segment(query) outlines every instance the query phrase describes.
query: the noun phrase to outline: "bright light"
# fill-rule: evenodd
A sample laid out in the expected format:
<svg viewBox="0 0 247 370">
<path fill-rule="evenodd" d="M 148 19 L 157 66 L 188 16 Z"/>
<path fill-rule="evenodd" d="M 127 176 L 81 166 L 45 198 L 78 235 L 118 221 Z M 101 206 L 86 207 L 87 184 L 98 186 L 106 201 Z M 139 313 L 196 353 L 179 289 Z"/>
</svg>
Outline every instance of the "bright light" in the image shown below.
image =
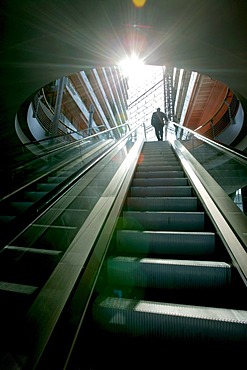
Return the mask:
<svg viewBox="0 0 247 370">
<path fill-rule="evenodd" d="M 124 76 L 128 78 L 131 83 L 138 83 L 142 77 L 142 79 L 143 79 L 145 75 L 143 75 L 144 71 L 145 64 L 144 64 L 143 60 L 139 59 L 137 55 L 133 54 L 132 55 L 132 56 L 120 62 L 119 65 L 122 69 Z"/>
</svg>

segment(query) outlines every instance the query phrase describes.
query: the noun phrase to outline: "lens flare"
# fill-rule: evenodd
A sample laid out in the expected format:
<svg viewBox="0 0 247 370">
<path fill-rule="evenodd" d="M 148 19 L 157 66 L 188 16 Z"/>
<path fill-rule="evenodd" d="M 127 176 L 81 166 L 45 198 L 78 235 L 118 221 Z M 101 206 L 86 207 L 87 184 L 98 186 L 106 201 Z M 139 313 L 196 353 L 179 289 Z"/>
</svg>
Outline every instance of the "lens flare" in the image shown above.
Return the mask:
<svg viewBox="0 0 247 370">
<path fill-rule="evenodd" d="M 140 8 L 144 6 L 147 0 L 132 0 L 133 3 L 136 7 Z"/>
<path fill-rule="evenodd" d="M 128 78 L 133 82 L 137 82 L 141 77 L 143 80 L 143 69 L 145 65 L 143 61 L 144 60 L 139 59 L 137 55 L 136 54 L 132 54 L 131 57 L 125 59 L 120 62 L 119 65 L 121 68 L 124 76 Z"/>
</svg>

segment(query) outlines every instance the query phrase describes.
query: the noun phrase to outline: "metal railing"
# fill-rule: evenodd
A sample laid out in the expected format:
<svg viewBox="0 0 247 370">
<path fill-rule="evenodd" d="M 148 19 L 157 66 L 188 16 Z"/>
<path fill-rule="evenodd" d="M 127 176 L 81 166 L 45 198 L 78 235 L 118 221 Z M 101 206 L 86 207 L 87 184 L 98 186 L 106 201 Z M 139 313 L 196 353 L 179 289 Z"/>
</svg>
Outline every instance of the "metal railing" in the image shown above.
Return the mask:
<svg viewBox="0 0 247 370">
<path fill-rule="evenodd" d="M 196 132 L 210 139 L 214 139 L 232 123 L 237 111 L 239 105 L 239 101 L 230 89 L 228 89 L 226 96 L 224 100 L 215 114 L 206 122 L 200 126 L 195 129 L 195 133 Z"/>
<path fill-rule="evenodd" d="M 80 156 L 91 147 L 99 144 L 104 141 L 108 145 L 112 145 L 127 134 L 130 130 L 128 123 L 120 126 L 107 130 L 98 133 L 87 137 L 83 137 L 79 140 L 73 142 L 64 140 L 61 142 L 60 136 L 27 143 L 13 149 L 13 160 L 8 162 L 12 163 L 6 167 L 1 168 L 1 172 L 3 172 L 7 185 L 1 184 L 1 188 L 0 192 L 2 199 L 7 197 L 18 189 L 23 187 L 38 178 L 47 176 L 48 172 L 53 171 L 62 163 L 73 161 L 76 157 Z M 15 156 L 19 152 L 18 160 L 17 162 Z M 82 134 L 79 130 L 78 135 Z M 63 135 L 68 136 L 69 134 Z"/>
</svg>

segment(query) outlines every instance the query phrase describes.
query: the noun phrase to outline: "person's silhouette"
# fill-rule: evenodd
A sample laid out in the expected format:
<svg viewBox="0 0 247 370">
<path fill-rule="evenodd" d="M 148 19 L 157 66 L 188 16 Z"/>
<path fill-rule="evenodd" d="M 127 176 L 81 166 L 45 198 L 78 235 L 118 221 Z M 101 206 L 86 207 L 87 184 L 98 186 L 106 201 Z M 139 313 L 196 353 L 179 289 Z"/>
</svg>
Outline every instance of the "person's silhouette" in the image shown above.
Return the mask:
<svg viewBox="0 0 247 370">
<path fill-rule="evenodd" d="M 151 123 L 151 125 L 154 127 L 156 136 L 159 142 L 163 140 L 163 129 L 165 125 L 165 141 L 167 138 L 167 130 L 168 120 L 167 116 L 164 112 L 160 111 L 160 108 L 156 108 L 158 109 L 152 114 Z"/>
</svg>

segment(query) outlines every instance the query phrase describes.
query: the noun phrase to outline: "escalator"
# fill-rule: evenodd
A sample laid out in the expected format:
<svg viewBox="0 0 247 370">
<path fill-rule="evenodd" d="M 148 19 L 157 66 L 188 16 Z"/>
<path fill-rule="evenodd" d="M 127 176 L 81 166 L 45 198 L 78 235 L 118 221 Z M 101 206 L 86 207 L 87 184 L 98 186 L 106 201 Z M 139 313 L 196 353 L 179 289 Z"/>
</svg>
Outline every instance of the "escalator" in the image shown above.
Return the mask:
<svg viewBox="0 0 247 370">
<path fill-rule="evenodd" d="M 35 156 L 32 155 L 32 159 L 20 161 L 14 168 L 10 168 L 10 174 L 8 177 L 8 171 L 4 171 L 5 182 L 1 186 L 0 213 L 0 229 L 1 235 L 0 248 L 11 241 L 25 227 L 48 207 L 51 203 L 55 201 L 59 194 L 74 183 L 77 179 L 95 159 L 111 148 L 115 142 L 113 139 L 105 139 L 105 133 L 84 139 L 75 143 L 64 144 L 58 143 L 53 139 L 43 140 L 42 145 L 48 146 L 48 149 Z M 40 142 L 37 142 L 36 147 L 42 146 Z"/>
<path fill-rule="evenodd" d="M 226 348 L 232 354 L 241 353 L 247 341 L 247 318 L 246 287 L 247 268 L 246 251 L 237 251 L 236 255 L 226 247 L 227 238 L 209 214 L 209 208 L 191 178 L 181 157 L 169 142 L 143 142 L 142 131 L 139 139 L 134 130 L 76 182 L 44 212 L 4 247 L 0 254 L 1 276 L 1 340 L 1 365 L 3 369 L 12 369 L 10 362 L 22 369 L 81 369 L 117 368 L 121 366 L 145 366 L 147 361 L 159 362 L 172 358 L 179 352 L 176 362 L 196 352 L 224 355 Z"/>
<path fill-rule="evenodd" d="M 25 186 L 2 201 L 0 206 L 2 217 L 0 264 L 0 296 L 1 304 L 0 311 L 1 339 L 0 354 L 0 367 L 4 369 L 19 368 L 25 368 L 27 363 L 32 357 L 30 341 L 34 340 L 31 333 L 33 329 L 28 322 L 29 312 L 40 296 L 46 292 L 45 287 L 52 279 L 61 266 L 65 266 L 63 260 L 86 221 L 90 222 L 90 215 L 119 165 L 116 159 L 121 158 L 121 147 L 125 154 L 131 146 L 131 133 L 125 136 L 116 142 L 112 138 L 106 140 L 107 133 L 100 133 L 101 141 L 95 143 L 85 150 L 74 150 L 74 156 L 66 157 L 66 151 L 58 154 L 67 161 L 52 161 L 42 175 L 42 179 L 38 178 L 29 186 Z M 39 321 L 45 310 L 45 299 L 41 298 L 41 304 L 38 310 L 34 309 Z M 62 273 L 63 279 L 70 281 L 71 274 L 67 271 L 68 277 Z M 16 198 L 21 207 L 14 207 L 11 214 L 11 207 L 16 205 Z M 62 303 L 57 293 L 51 296 L 58 296 L 58 305 Z M 32 200 L 31 204 L 26 204 L 26 198 Z M 51 317 L 51 306 L 46 313 Z M 18 228 L 13 228 L 13 221 L 15 221 Z M 19 213 L 16 213 L 16 208 L 21 208 Z M 70 287 L 67 292 L 68 296 L 71 294 Z M 67 289 L 59 289 L 63 294 Z M 71 265 L 71 269 L 75 272 L 75 268 Z M 107 168 L 109 161 L 111 166 Z M 11 215 L 10 220 L 6 216 Z M 77 268 L 83 269 L 83 265 Z M 53 167 L 54 162 L 57 168 Z M 70 282 L 72 287 L 74 282 Z M 47 324 L 47 319 L 43 327 Z M 34 211 L 29 210 L 33 207 Z"/>
<path fill-rule="evenodd" d="M 213 224 L 185 173 L 177 156 L 168 142 L 146 142 L 143 146 L 127 197 L 109 246 L 93 295 L 87 317 L 79 335 L 69 368 L 101 369 L 105 367 L 109 369 L 122 368 L 156 368 L 162 364 L 195 365 L 202 355 L 203 363 L 228 364 L 232 355 L 243 359 L 247 342 L 247 311 L 246 288 L 232 259 Z"/>
</svg>

